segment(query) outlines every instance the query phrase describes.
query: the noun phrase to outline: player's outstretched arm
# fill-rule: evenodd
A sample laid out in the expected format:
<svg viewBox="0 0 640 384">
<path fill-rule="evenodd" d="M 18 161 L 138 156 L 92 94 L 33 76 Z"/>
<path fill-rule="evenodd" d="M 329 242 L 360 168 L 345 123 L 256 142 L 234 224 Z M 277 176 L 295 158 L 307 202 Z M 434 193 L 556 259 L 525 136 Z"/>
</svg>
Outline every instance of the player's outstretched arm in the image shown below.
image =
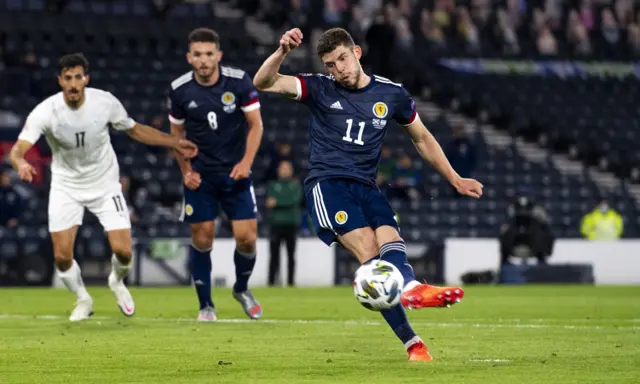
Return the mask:
<svg viewBox="0 0 640 384">
<path fill-rule="evenodd" d="M 10 156 L 9 154 L 10 161 L 13 167 L 18 173 L 21 180 L 28 182 L 32 182 L 33 176 L 37 174 L 36 170 L 26 161 L 24 157 L 26 152 L 34 145 L 31 142 L 24 140 L 19 139 L 14 145 L 10 151 Z"/>
<path fill-rule="evenodd" d="M 473 179 L 462 178 L 452 167 L 449 162 L 440 145 L 432 134 L 422 122 L 420 119 L 415 119 L 412 123 L 405 127 L 421 157 L 426 160 L 461 194 L 477 198 L 482 197 L 482 184 Z"/>
<path fill-rule="evenodd" d="M 299 46 L 302 42 L 302 32 L 297 28 L 293 28 L 285 33 L 280 40 L 280 46 L 262 65 L 254 77 L 253 82 L 255 87 L 261 91 L 276 93 L 284 95 L 293 98 L 299 95 L 297 78 L 290 76 L 279 74 L 279 69 L 289 52 Z"/>
<path fill-rule="evenodd" d="M 173 148 L 187 158 L 191 158 L 197 156 L 197 146 L 188 140 L 172 135 L 167 134 L 144 124 L 136 123 L 131 129 L 127 130 L 128 135 L 135 140 L 148 145 L 161 146 Z"/>
</svg>

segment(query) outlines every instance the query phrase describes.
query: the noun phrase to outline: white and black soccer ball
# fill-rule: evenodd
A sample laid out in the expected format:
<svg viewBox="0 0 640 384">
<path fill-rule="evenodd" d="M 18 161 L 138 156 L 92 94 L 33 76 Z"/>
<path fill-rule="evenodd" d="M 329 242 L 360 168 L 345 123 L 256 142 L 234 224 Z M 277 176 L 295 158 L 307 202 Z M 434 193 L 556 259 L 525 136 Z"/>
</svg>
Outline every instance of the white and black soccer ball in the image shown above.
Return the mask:
<svg viewBox="0 0 640 384">
<path fill-rule="evenodd" d="M 392 264 L 388 262 L 380 260 L 375 261 L 361 266 L 356 271 L 353 284 L 354 294 L 359 302 L 367 309 L 375 311 L 379 311 L 391 308 L 400 303 L 404 280 L 402 275 L 398 269 Z"/>
</svg>

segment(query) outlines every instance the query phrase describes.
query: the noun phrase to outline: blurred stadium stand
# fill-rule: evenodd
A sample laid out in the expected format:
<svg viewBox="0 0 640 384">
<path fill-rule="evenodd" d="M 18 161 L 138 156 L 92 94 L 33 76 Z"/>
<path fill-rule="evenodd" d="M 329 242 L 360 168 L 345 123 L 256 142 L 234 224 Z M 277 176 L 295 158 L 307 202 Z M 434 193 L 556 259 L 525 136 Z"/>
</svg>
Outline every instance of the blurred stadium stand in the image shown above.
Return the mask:
<svg viewBox="0 0 640 384">
<path fill-rule="evenodd" d="M 399 1 L 385 22 L 399 43 L 386 54 L 393 60 L 388 77 L 401 82 L 417 96 L 421 117 L 443 144 L 450 142 L 452 124 L 466 124 L 478 148 L 478 166 L 473 175 L 485 184 L 485 195 L 481 200 L 457 199 L 443 180 L 426 165 L 419 166 L 423 181 L 419 200 L 393 199 L 407 241 L 439 242 L 448 237 L 496 237 L 506 216 L 508 202 L 523 185 L 550 215 L 553 233 L 558 237 L 579 237 L 579 220 L 605 196 L 625 219 L 624 237 L 637 237 L 640 231 L 638 208 L 640 173 L 640 148 L 639 111 L 635 105 L 638 83 L 634 62 L 640 42 L 634 3 L 616 1 L 616 28 L 601 28 L 611 3 L 600 2 L 578 15 L 580 25 L 574 24 L 581 2 L 540 1 L 518 2 L 461 1 L 416 1 Z M 206 2 L 167 2 L 174 5 L 160 10 L 147 0 L 86 1 L 0 0 L 0 142 L 6 143 L 0 157 L 14 141 L 27 113 L 43 98 L 57 92 L 55 61 L 62 54 L 82 50 L 91 62 L 91 86 L 107 90 L 118 96 L 134 119 L 166 128 L 165 95 L 169 82 L 189 69 L 184 59 L 186 34 L 196 26 L 211 26 L 221 34 L 225 63 L 238 66 L 253 74 L 275 46 L 273 38 L 299 20 L 305 30 L 341 25 L 350 29 L 359 42 L 374 41 L 375 33 L 366 34 L 374 14 L 367 2 L 337 2 L 336 8 L 313 19 L 310 12 L 322 11 L 324 1 L 295 2 L 291 7 L 274 4 L 265 9 L 259 1 L 223 1 L 214 6 Z M 158 148 L 144 148 L 124 135 L 112 132 L 112 139 L 123 173 L 131 178 L 130 202 L 139 217 L 134 230 L 137 237 L 189 237 L 189 227 L 177 221 L 181 200 L 181 173 L 170 155 Z M 265 138 L 253 170 L 259 181 L 268 169 L 276 143 L 287 142 L 294 148 L 294 163 L 303 179 L 308 155 L 305 107 L 270 95 L 261 95 Z M 3 259 L 45 247 L 48 176 L 34 188 L 18 228 L 0 227 Z M 416 164 L 422 164 L 404 131 L 392 126 L 385 140 L 396 156 L 409 153 Z M 102 234 L 96 220 L 88 214 L 78 247 L 81 258 L 101 254 L 90 240 Z M 315 60 L 303 52 L 287 63 L 284 72 L 311 72 Z M 264 212 L 264 182 L 255 183 L 260 210 Z M 618 65 L 603 63 L 591 73 L 588 61 L 618 61 Z M 39 144 L 40 157 L 47 161 L 46 143 Z M 584 60 L 562 66 L 550 60 Z M 364 57 L 368 69 L 378 64 L 368 56 Z M 223 224 L 217 236 L 231 235 Z M 500 65 L 480 59 L 500 59 Z M 260 234 L 264 236 L 267 228 L 260 224 Z"/>
</svg>

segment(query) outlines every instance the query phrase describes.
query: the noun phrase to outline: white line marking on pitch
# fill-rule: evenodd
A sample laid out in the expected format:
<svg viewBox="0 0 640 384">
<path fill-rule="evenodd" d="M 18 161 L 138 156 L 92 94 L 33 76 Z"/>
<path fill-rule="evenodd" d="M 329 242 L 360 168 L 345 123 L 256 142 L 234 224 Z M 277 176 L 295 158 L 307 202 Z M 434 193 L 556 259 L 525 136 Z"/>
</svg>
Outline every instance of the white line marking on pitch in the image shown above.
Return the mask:
<svg viewBox="0 0 640 384">
<path fill-rule="evenodd" d="M 500 328 L 541 329 L 564 329 L 587 330 L 640 330 L 638 326 L 589 325 L 534 324 L 488 323 L 459 323 L 455 322 L 447 323 L 426 322 L 416 321 L 411 325 L 418 326 L 448 328 L 457 327 L 485 328 L 494 329 Z M 348 321 L 334 320 L 320 320 L 266 319 L 257 320 L 245 319 L 218 319 L 216 323 L 253 323 L 286 324 L 325 325 L 352 325 L 356 326 L 361 325 L 377 326 L 385 324 L 379 321 L 363 321 L 352 320 Z M 0 314 L 0 320 L 5 319 L 42 320 L 66 320 L 67 316 L 53 315 L 29 315 L 7 314 Z M 159 317 L 155 318 L 145 317 L 133 317 L 139 321 L 158 322 L 197 322 L 192 318 L 167 318 Z M 91 320 L 116 320 L 123 319 L 122 317 L 93 316 Z"/>
<path fill-rule="evenodd" d="M 512 360 L 498 359 L 480 359 L 478 360 L 468 360 L 471 362 L 493 363 L 503 363 L 512 362 Z"/>
</svg>

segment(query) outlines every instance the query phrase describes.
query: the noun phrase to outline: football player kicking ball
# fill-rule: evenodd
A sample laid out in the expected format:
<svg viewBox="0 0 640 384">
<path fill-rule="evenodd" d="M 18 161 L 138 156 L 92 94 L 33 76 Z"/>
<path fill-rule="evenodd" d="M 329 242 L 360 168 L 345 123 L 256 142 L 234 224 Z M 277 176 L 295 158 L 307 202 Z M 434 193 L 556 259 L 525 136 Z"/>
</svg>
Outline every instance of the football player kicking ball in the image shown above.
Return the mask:
<svg viewBox="0 0 640 384">
<path fill-rule="evenodd" d="M 74 244 L 78 228 L 82 223 L 85 207 L 96 215 L 107 234 L 112 251 L 112 271 L 108 278 L 108 285 L 115 295 L 119 308 L 125 316 L 132 316 L 136 309 L 130 293 L 123 282 L 132 265 L 132 246 L 130 217 L 119 179 L 119 167 L 109 136 L 109 124 L 116 130 L 125 131 L 134 139 L 142 143 L 174 148 L 187 157 L 194 157 L 198 148 L 189 141 L 168 135 L 131 119 L 119 100 L 108 92 L 93 88 L 87 88 L 89 63 L 82 54 L 70 54 L 59 59 L 59 74 L 58 81 L 63 91 L 48 98 L 35 107 L 28 117 L 24 127 L 10 153 L 10 160 L 22 180 L 31 182 L 36 170 L 24 159 L 25 153 L 44 135 L 51 149 L 53 156 L 51 167 L 52 175 L 48 211 L 48 224 L 52 239 L 56 269 L 59 276 L 68 289 L 77 296 L 77 303 L 68 320 L 77 321 L 88 319 L 93 313 L 93 302 L 83 283 L 80 269 L 73 256 Z"/>
<path fill-rule="evenodd" d="M 428 361 L 432 358 L 423 342 L 410 327 L 404 308 L 444 307 L 459 302 L 465 293 L 458 287 L 438 287 L 417 282 L 412 268 L 407 260 L 405 244 L 399 233 L 394 211 L 375 184 L 383 137 L 386 132 L 388 119 L 392 119 L 404 127 L 422 157 L 434 166 L 461 194 L 477 198 L 482 195 L 482 186 L 477 180 L 461 178 L 452 168 L 437 141 L 420 120 L 411 96 L 401 85 L 379 76 L 364 74 L 359 60 L 363 52 L 346 30 L 338 28 L 327 30 L 318 41 L 317 51 L 330 75 L 311 74 L 288 76 L 278 73 L 280 66 L 290 51 L 302 43 L 302 32 L 296 28 L 285 33 L 280 40 L 280 47 L 263 64 L 254 78 L 254 83 L 259 90 L 282 94 L 305 104 L 310 110 L 309 136 L 310 140 L 309 175 L 305 181 L 305 193 L 318 236 L 328 245 L 338 243 L 353 254 L 363 264 L 379 258 L 395 265 L 404 277 L 405 285 L 401 299 L 402 305 L 381 312 L 383 317 L 406 347 L 410 360 Z"/>
</svg>

